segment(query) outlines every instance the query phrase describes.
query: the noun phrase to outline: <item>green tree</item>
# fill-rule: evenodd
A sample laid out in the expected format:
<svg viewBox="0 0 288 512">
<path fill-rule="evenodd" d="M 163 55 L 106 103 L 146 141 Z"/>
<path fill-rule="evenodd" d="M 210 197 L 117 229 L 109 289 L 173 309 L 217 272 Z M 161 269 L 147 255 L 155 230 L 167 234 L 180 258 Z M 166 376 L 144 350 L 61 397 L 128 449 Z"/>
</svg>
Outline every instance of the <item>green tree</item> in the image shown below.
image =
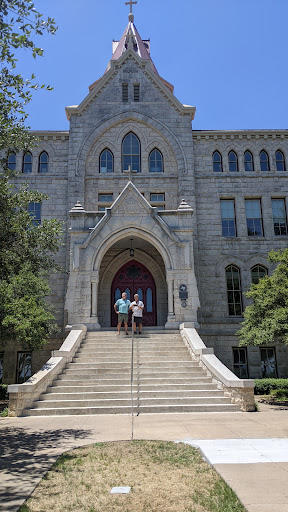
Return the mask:
<svg viewBox="0 0 288 512">
<path fill-rule="evenodd" d="M 43 50 L 32 40 L 46 32 L 54 34 L 57 28 L 54 19 L 50 18 L 44 20 L 43 15 L 36 10 L 34 2 L 30 0 L 0 0 L 0 60 L 1 64 L 0 71 L 0 151 L 12 149 L 17 150 L 31 148 L 37 140 L 30 135 L 25 124 L 27 117 L 25 106 L 32 100 L 32 91 L 40 87 L 50 89 L 50 86 L 40 85 L 36 82 L 34 74 L 29 78 L 23 78 L 17 71 L 18 52 L 22 50 L 31 52 L 34 58 L 43 55 Z"/>
<path fill-rule="evenodd" d="M 32 202 L 41 203 L 49 197 L 36 191 L 29 191 L 25 185 L 20 186 L 20 191 L 16 191 L 14 185 L 9 184 L 8 177 L 1 176 L 0 181 L 0 281 L 0 337 L 1 341 L 13 339 L 19 342 L 22 347 L 33 350 L 42 346 L 56 326 L 52 306 L 46 302 L 45 297 L 51 292 L 47 280 L 48 274 L 63 270 L 54 260 L 54 254 L 58 251 L 61 244 L 62 224 L 54 219 L 49 220 L 45 219 L 38 225 L 28 211 L 28 205 Z"/>
<path fill-rule="evenodd" d="M 271 276 L 266 276 L 260 279 L 258 284 L 252 284 L 249 291 L 245 295 L 254 301 L 252 304 L 247 306 L 244 312 L 244 321 L 241 329 L 237 334 L 240 339 L 240 346 L 247 345 L 268 345 L 277 341 L 288 344 L 288 248 L 281 251 L 271 251 L 268 255 L 268 260 L 273 263 L 278 264 Z"/>
</svg>

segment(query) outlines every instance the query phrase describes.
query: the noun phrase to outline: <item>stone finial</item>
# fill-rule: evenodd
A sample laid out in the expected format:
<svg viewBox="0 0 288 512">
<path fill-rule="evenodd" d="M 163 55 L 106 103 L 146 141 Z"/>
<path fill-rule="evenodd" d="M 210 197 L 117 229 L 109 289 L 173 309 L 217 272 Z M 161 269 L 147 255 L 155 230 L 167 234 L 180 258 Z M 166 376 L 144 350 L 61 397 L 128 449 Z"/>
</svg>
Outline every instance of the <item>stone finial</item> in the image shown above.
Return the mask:
<svg viewBox="0 0 288 512">
<path fill-rule="evenodd" d="M 134 20 L 134 14 L 132 13 L 131 12 L 128 16 L 129 23 L 130 22 L 132 22 L 133 24 Z"/>
<path fill-rule="evenodd" d="M 178 208 L 178 210 L 192 209 L 190 205 L 188 205 L 186 201 L 184 200 L 186 199 L 182 199 L 182 200 Z"/>
<path fill-rule="evenodd" d="M 77 201 L 76 205 L 69 211 L 74 212 L 83 212 L 84 210 L 84 209 L 81 203 L 79 202 L 81 201 Z"/>
</svg>

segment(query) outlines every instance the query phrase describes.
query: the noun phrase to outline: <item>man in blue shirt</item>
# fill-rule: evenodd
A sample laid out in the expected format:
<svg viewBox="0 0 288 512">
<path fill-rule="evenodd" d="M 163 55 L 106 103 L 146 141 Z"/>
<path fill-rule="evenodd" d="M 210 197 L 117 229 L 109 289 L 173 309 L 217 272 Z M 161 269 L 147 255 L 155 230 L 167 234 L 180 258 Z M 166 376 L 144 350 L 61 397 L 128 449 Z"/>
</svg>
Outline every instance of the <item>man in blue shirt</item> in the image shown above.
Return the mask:
<svg viewBox="0 0 288 512">
<path fill-rule="evenodd" d="M 127 295 L 125 291 L 122 294 L 122 298 L 117 300 L 115 304 L 114 305 L 114 309 L 116 313 L 118 316 L 118 321 L 117 325 L 118 335 L 120 335 L 120 331 L 122 323 L 124 320 L 125 334 L 128 335 L 128 312 L 130 305 L 130 300 L 127 299 Z"/>
</svg>

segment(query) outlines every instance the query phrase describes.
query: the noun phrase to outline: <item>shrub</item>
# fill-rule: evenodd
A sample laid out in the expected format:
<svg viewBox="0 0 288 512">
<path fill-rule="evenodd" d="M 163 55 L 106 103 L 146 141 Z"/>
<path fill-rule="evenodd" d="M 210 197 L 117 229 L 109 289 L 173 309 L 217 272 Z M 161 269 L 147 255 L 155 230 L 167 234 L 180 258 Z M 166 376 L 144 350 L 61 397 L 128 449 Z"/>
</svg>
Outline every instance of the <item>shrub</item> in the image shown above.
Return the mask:
<svg viewBox="0 0 288 512">
<path fill-rule="evenodd" d="M 255 395 L 269 395 L 274 390 L 280 389 L 284 390 L 288 390 L 288 379 L 285 379 L 266 378 L 262 379 L 255 379 L 255 392 L 254 390 Z"/>
<path fill-rule="evenodd" d="M 284 389 L 281 388 L 274 390 L 271 391 L 271 395 L 275 396 L 275 398 L 286 399 L 288 398 L 288 389 Z"/>
</svg>

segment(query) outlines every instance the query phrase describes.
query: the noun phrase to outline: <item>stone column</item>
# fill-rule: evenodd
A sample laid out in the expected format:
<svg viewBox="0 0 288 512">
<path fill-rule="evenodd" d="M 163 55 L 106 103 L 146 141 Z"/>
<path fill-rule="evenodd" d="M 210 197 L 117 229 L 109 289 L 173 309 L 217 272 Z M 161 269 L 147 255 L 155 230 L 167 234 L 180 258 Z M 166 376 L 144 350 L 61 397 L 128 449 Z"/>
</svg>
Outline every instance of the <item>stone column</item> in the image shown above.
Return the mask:
<svg viewBox="0 0 288 512">
<path fill-rule="evenodd" d="M 179 324 L 180 323 L 175 321 L 174 302 L 174 276 L 167 272 L 167 276 L 166 278 L 168 290 L 168 312 L 167 321 L 165 325 L 165 328 L 169 329 L 173 329 L 178 328 Z"/>
<path fill-rule="evenodd" d="M 91 276 L 91 306 L 90 329 L 97 330 L 101 329 L 100 328 L 100 327 L 98 319 L 98 287 L 99 279 L 98 272 L 94 272 Z"/>
</svg>

